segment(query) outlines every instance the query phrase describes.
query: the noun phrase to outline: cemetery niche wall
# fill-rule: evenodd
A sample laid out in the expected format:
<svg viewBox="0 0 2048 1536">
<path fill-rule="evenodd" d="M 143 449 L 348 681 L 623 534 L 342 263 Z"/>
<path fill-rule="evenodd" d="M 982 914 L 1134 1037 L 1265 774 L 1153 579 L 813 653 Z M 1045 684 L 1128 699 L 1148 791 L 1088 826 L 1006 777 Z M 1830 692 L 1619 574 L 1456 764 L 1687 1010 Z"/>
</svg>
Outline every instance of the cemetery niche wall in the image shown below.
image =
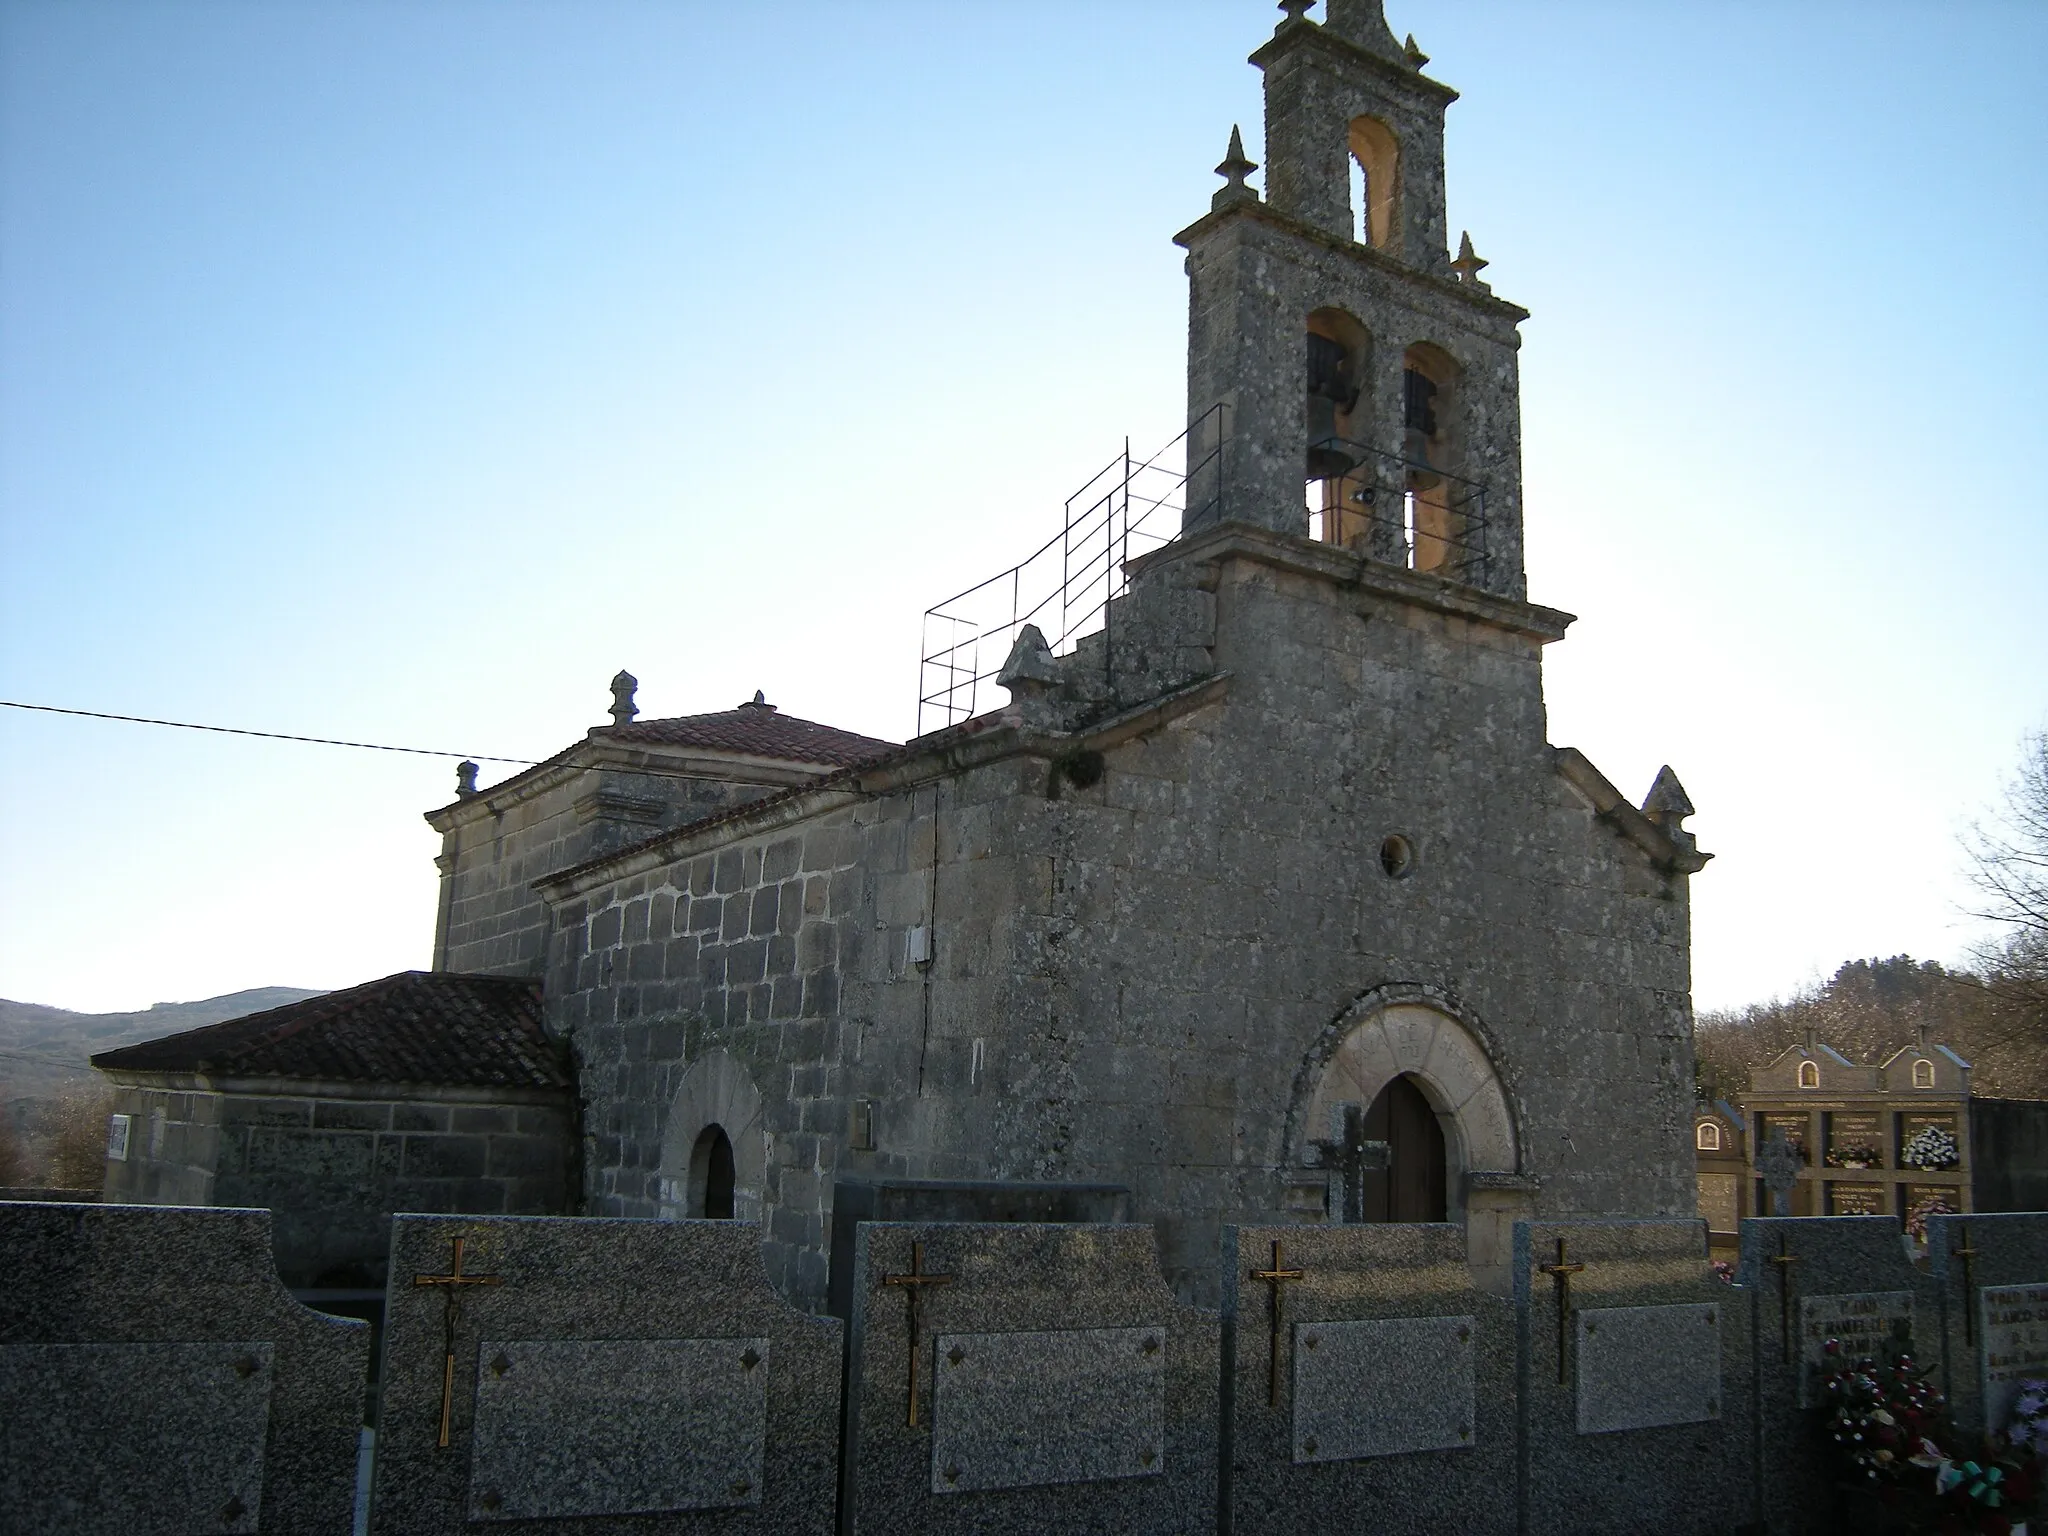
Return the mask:
<svg viewBox="0 0 2048 1536">
<path fill-rule="evenodd" d="M 850 1327 L 793 1309 L 768 1284 L 759 1228 L 735 1221 L 403 1216 L 395 1220 L 383 1352 L 384 1403 L 365 1518 L 370 1536 L 497 1531 L 519 1536 L 679 1536 L 715 1532 L 1097 1532 L 1144 1536 L 1280 1530 L 1538 1536 L 1820 1536 L 1846 1529 L 1842 1466 L 1824 1457 L 1814 1373 L 1829 1339 L 1874 1356 L 1906 1344 L 1954 1407 L 1943 1441 L 1958 1462 L 2020 1421 L 2048 1371 L 2048 1213 L 1937 1217 L 1923 1261 L 1910 1261 L 1889 1217 L 1753 1218 L 1743 1223 L 1739 1284 L 1715 1277 L 1697 1221 L 1521 1223 L 1513 1297 L 1488 1289 L 1453 1224 L 1271 1225 L 1229 1233 L 1221 1314 L 1175 1300 L 1150 1226 L 1117 1223 L 863 1222 Z M 203 1530 L 342 1533 L 356 1496 L 367 1330 L 294 1304 L 271 1271 L 262 1211 L 0 1203 L 0 1243 L 18 1278 L 0 1296 L 0 1529 L 110 1536 Z"/>
</svg>

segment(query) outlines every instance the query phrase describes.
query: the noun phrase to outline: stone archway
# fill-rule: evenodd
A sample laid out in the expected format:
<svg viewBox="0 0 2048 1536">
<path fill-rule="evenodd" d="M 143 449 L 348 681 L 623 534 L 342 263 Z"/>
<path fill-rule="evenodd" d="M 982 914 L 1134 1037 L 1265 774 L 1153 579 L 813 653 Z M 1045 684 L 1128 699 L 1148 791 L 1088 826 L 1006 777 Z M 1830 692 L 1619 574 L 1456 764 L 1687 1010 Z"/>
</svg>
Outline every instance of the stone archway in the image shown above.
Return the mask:
<svg viewBox="0 0 2048 1536">
<path fill-rule="evenodd" d="M 1406 1077 L 1427 1100 L 1444 1135 L 1446 1218 L 1466 1222 L 1471 1261 L 1496 1285 L 1506 1276 L 1514 1221 L 1534 1214 L 1535 1181 L 1522 1174 L 1521 1139 L 1510 1099 L 1478 1027 L 1444 997 L 1417 986 L 1368 991 L 1331 1023 L 1297 1079 L 1295 1111 L 1289 1129 L 1288 1161 L 1297 1168 L 1318 1166 L 1317 1140 L 1342 1138 L 1346 1106 L 1370 1107 L 1396 1078 Z"/>
<path fill-rule="evenodd" d="M 663 1129 L 658 1212 L 663 1219 L 683 1219 L 700 1213 L 706 1191 L 708 1150 L 719 1138 L 707 1134 L 717 1130 L 729 1145 L 731 1160 L 731 1218 L 757 1222 L 762 1220 L 767 1141 L 762 1121 L 762 1098 L 745 1067 L 725 1050 L 711 1050 L 689 1067 L 671 1101 Z"/>
</svg>

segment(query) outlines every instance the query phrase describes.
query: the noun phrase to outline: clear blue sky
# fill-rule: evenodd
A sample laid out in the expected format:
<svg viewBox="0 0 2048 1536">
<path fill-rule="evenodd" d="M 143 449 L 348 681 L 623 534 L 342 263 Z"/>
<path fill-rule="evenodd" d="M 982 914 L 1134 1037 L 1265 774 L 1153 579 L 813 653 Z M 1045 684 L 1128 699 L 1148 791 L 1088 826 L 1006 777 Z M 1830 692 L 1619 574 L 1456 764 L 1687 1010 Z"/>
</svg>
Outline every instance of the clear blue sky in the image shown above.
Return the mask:
<svg viewBox="0 0 2048 1536">
<path fill-rule="evenodd" d="M 603 721 L 610 674 L 630 667 L 652 714 L 728 707 L 760 688 L 785 710 L 897 739 L 913 730 L 919 613 L 1044 539 L 1066 494 L 1122 444 L 1171 438 L 1184 406 L 1185 286 L 1171 234 L 1205 210 L 1231 123 L 1260 158 L 1258 74 L 1243 62 L 1278 18 L 1262 0 L 1131 3 L 182 3 L 10 0 L 0 30 L 0 698 L 537 759 Z M 1393 0 L 1389 18 L 1464 95 L 1449 118 L 1451 228 L 1470 228 L 1498 292 L 1528 306 L 1523 365 L 1531 595 L 1583 617 L 1548 659 L 1551 730 L 1638 798 L 1667 760 L 1691 789 L 1712 867 L 1695 880 L 1697 1001 L 1715 1007 L 1790 989 L 1854 955 L 1961 952 L 1956 827 L 1994 799 L 2025 731 L 2048 721 L 2048 492 L 2043 489 L 2048 7 L 2023 0 L 1776 5 Z M 451 763 L 0 711 L 0 996 L 99 1010 L 267 984 L 340 986 L 429 961 L 437 842 L 418 814 L 450 797 Z"/>
</svg>

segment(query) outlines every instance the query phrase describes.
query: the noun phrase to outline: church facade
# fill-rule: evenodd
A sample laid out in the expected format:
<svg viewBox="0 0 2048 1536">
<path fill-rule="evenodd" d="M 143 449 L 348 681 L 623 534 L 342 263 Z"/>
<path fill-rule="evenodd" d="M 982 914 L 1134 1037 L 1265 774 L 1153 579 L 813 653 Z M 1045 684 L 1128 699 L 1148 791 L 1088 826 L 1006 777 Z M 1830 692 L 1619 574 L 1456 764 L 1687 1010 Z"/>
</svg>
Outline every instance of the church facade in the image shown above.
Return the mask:
<svg viewBox="0 0 2048 1536">
<path fill-rule="evenodd" d="M 1025 628 L 1002 675 L 1011 703 L 895 748 L 777 716 L 764 700 L 723 715 L 634 725 L 629 696 L 583 747 L 431 815 L 448 840 L 438 968 L 540 976 L 550 1030 L 573 1046 L 582 1106 L 583 1209 L 597 1216 L 733 1215 L 762 1223 L 771 1273 L 793 1298 L 824 1297 L 835 1186 L 850 1180 L 1032 1181 L 1124 1186 L 1131 1217 L 1157 1224 L 1169 1266 L 1197 1293 L 1227 1221 L 1463 1220 L 1475 1263 L 1497 1272 L 1517 1217 L 1689 1214 L 1694 1208 L 1688 878 L 1706 862 L 1681 824 L 1692 808 L 1668 769 L 1639 806 L 1545 731 L 1541 656 L 1571 619 L 1527 600 L 1522 564 L 1516 307 L 1491 293 L 1467 239 L 1453 258 L 1443 212 L 1443 113 L 1453 98 L 1367 0 L 1333 0 L 1320 26 L 1296 3 L 1252 61 L 1266 77 L 1265 195 L 1235 138 L 1212 209 L 1181 233 L 1191 285 L 1187 510 L 1179 537 L 1131 563 L 1102 629 L 1060 656 Z"/>
<path fill-rule="evenodd" d="M 1128 562 L 1098 627 L 1050 643 L 1030 624 L 1005 631 L 1007 703 L 899 745 L 784 716 L 763 697 L 716 714 L 640 721 L 630 675 L 614 678 L 612 720 L 552 759 L 481 790 L 465 763 L 456 801 L 427 815 L 444 840 L 434 974 L 538 981 L 549 1048 L 566 1048 L 575 1086 L 560 1159 L 584 1215 L 757 1221 L 772 1277 L 792 1300 L 826 1304 L 836 1211 L 1118 1213 L 1156 1226 L 1169 1276 L 1188 1297 L 1213 1301 L 1220 1230 L 1229 1222 L 1461 1221 L 1475 1268 L 1503 1285 L 1515 1219 L 1692 1214 L 1694 1199 L 1688 882 L 1706 862 L 1682 824 L 1693 808 L 1668 768 L 1638 805 L 1546 731 L 1541 658 L 1571 617 L 1528 601 L 1522 559 L 1516 307 L 1493 294 L 1467 238 L 1452 255 L 1444 212 L 1443 117 L 1454 97 L 1388 29 L 1376 0 L 1331 0 L 1321 25 L 1296 1 L 1252 60 L 1266 79 L 1265 192 L 1234 131 L 1211 209 L 1180 233 L 1190 281 L 1187 461 L 1177 536 Z M 208 1067 L 197 1038 L 133 1063 L 136 1092 Z M 371 1041 L 376 1020 L 337 1002 L 327 1028 Z M 363 1079 L 418 1077 L 400 1056 L 370 1050 Z"/>
</svg>

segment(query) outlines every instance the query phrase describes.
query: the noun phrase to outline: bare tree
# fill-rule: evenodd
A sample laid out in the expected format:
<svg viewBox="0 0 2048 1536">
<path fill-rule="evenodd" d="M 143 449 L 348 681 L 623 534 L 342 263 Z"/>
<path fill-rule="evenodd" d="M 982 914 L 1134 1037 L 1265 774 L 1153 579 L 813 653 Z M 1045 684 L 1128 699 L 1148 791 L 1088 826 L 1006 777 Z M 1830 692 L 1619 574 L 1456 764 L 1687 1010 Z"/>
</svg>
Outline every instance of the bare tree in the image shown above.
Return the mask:
<svg viewBox="0 0 2048 1536">
<path fill-rule="evenodd" d="M 51 1115 L 44 1147 L 46 1182 L 53 1187 L 69 1189 L 97 1189 L 104 1185 L 107 1123 L 111 1099 L 105 1092 L 90 1087 L 68 1090 Z"/>
<path fill-rule="evenodd" d="M 1963 842 L 1970 864 L 1968 875 L 1981 898 L 1971 914 L 1999 925 L 2003 938 L 1983 947 L 1978 956 L 1987 990 L 2021 1016 L 2011 1022 L 2023 1029 L 2041 1029 L 2048 1020 L 2048 892 L 2048 730 L 2024 740 L 2018 772 L 2008 786 L 2000 812 L 1992 822 L 1973 825 Z"/>
<path fill-rule="evenodd" d="M 6 1095 L 0 1092 L 0 1187 L 18 1187 L 26 1184 L 29 1159 L 24 1140 L 5 1100 Z"/>
</svg>

